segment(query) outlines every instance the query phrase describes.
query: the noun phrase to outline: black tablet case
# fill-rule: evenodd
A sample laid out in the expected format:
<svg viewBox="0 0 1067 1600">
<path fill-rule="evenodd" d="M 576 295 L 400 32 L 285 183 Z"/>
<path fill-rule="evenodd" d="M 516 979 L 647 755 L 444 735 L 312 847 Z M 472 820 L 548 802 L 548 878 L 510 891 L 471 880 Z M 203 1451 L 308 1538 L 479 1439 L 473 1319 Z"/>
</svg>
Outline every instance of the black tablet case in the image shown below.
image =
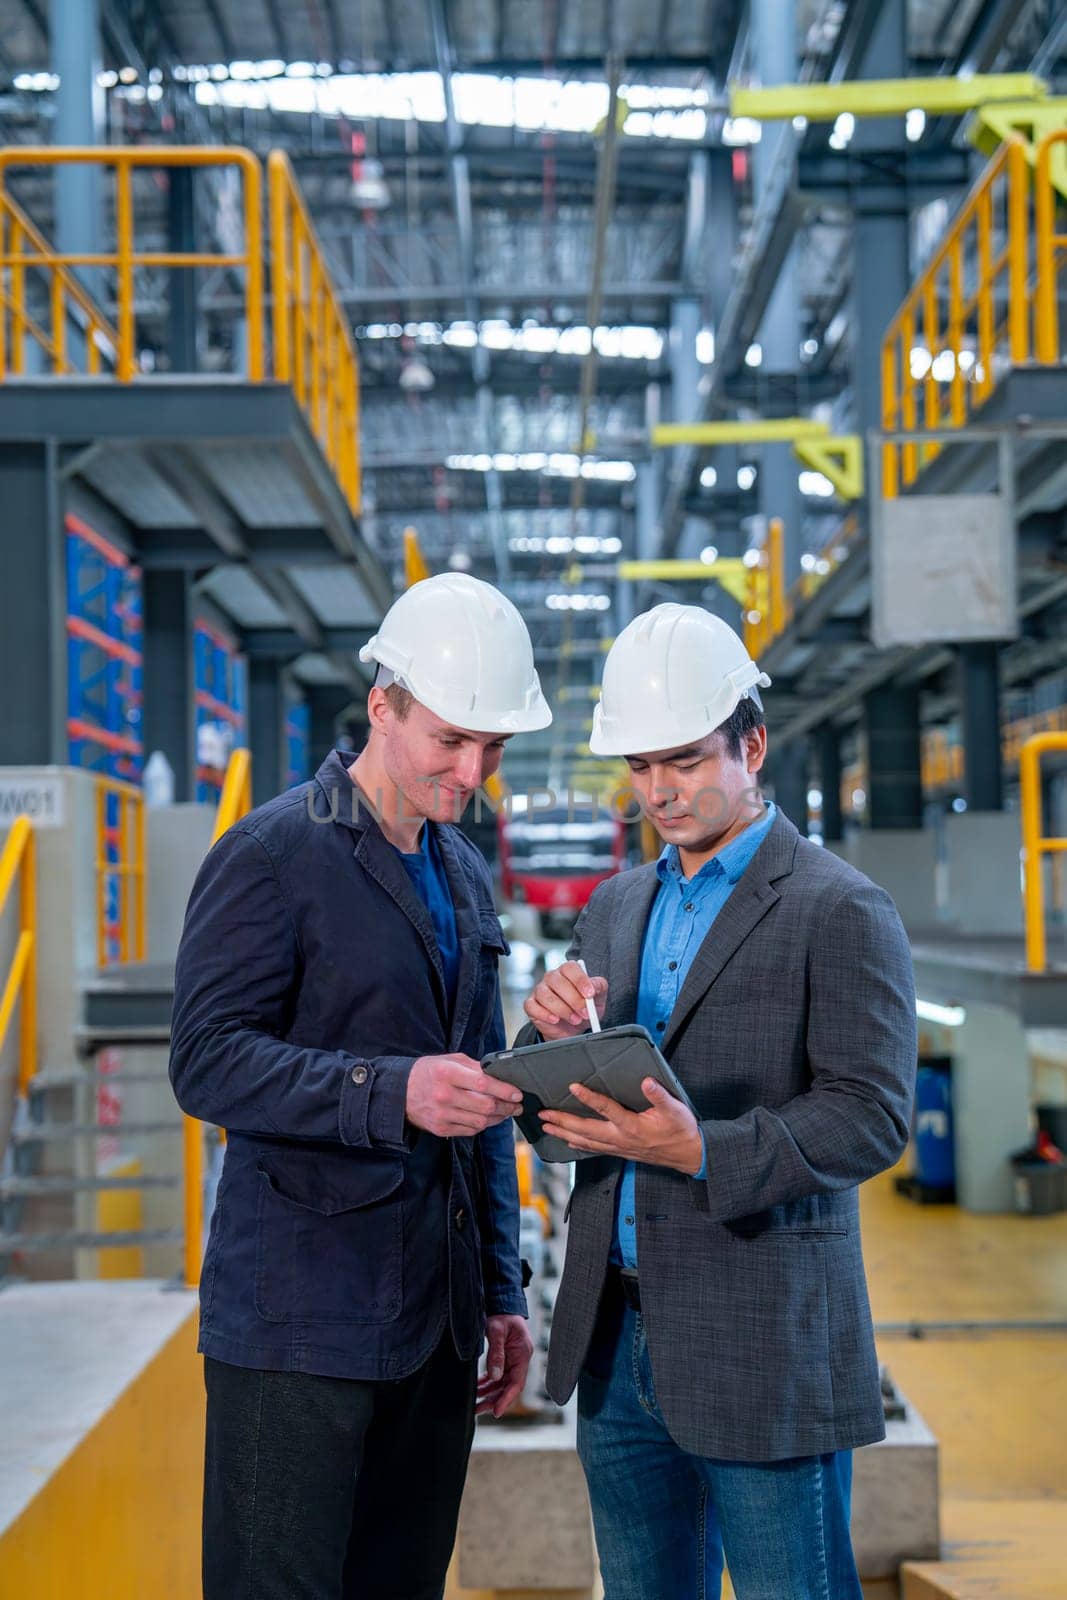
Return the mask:
<svg viewBox="0 0 1067 1600">
<path fill-rule="evenodd" d="M 516 1119 L 521 1131 L 542 1160 L 556 1162 L 578 1161 L 593 1153 L 575 1150 L 562 1139 L 545 1134 L 537 1113 L 548 1107 L 584 1117 L 597 1116 L 569 1092 L 569 1085 L 575 1082 L 613 1099 L 633 1112 L 647 1110 L 649 1104 L 640 1086 L 649 1076 L 662 1084 L 676 1098 L 693 1109 L 686 1093 L 645 1027 L 631 1024 L 559 1040 L 492 1053 L 481 1062 L 486 1072 L 523 1090 L 523 1111 Z"/>
</svg>

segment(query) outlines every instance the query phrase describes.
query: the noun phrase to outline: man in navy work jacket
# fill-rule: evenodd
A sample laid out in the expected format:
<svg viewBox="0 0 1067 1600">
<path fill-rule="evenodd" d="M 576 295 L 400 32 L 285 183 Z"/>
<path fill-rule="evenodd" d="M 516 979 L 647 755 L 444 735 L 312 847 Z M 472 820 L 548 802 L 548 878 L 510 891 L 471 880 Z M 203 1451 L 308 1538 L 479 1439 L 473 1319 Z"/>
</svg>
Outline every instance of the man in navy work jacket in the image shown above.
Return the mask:
<svg viewBox="0 0 1067 1600">
<path fill-rule="evenodd" d="M 202 1274 L 200 1342 L 208 1394 L 203 1567 L 205 1600 L 435 1600 L 442 1595 L 477 1408 L 500 1414 L 520 1393 L 531 1354 L 518 1250 L 518 1201 L 511 1118 L 517 1092 L 481 1072 L 480 1057 L 504 1043 L 497 967 L 505 945 L 484 858 L 448 823 L 498 767 L 508 737 L 550 723 L 522 617 L 500 592 L 466 575 L 441 575 L 416 585 L 398 600 L 361 656 L 379 662 L 367 747 L 351 765 L 334 752 L 311 781 L 250 813 L 220 840 L 204 862 L 190 900 L 177 966 L 170 1076 L 183 1110 L 228 1130 L 225 1160 Z M 477 1363 L 488 1330 L 487 1374 L 478 1384 Z"/>
<path fill-rule="evenodd" d="M 737 1600 L 862 1600 L 849 1532 L 851 1449 L 884 1437 L 884 1416 L 859 1236 L 857 1185 L 897 1160 L 906 1141 L 918 1047 L 909 943 L 889 896 L 830 852 L 811 844 L 757 789 L 767 741 L 758 689 L 769 684 L 729 626 L 699 608 L 664 603 L 631 622 L 609 652 L 590 745 L 595 754 L 626 757 L 632 784 L 665 844 L 658 861 L 601 884 L 578 921 L 571 959 L 537 986 L 525 1010 L 547 1039 L 586 1029 L 586 997 L 594 997 L 606 1023 L 643 1023 L 669 1060 L 697 1114 L 647 1079 L 648 1110 L 633 1114 L 607 1098 L 575 1089 L 595 1117 L 542 1113 L 546 1128 L 588 1155 L 576 1165 L 565 1268 L 553 1321 L 546 1387 L 561 1404 L 578 1382 L 578 1446 L 590 1491 L 606 1600 L 677 1600 L 719 1596 L 724 1554 Z"/>
</svg>

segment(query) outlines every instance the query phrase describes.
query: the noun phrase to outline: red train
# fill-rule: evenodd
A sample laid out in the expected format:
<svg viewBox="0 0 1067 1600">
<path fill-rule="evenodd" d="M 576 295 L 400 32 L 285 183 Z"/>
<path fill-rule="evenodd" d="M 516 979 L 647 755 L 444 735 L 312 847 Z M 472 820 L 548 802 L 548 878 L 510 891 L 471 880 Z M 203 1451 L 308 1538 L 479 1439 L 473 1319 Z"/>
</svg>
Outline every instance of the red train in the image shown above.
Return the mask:
<svg viewBox="0 0 1067 1600">
<path fill-rule="evenodd" d="M 510 819 L 503 810 L 497 815 L 498 856 L 504 899 L 528 905 L 538 912 L 541 936 L 551 939 L 568 938 L 576 917 L 598 884 L 627 865 L 626 824 L 601 806 L 595 814 L 590 807 L 560 805 L 552 808 L 513 809 Z"/>
</svg>

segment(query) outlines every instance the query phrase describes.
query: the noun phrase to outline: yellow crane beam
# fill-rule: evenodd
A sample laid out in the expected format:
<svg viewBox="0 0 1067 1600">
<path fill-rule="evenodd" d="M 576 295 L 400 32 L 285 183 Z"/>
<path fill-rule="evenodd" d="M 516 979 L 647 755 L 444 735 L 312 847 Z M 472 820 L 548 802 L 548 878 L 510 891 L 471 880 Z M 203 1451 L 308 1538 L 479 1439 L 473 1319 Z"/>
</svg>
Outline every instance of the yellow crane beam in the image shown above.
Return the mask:
<svg viewBox="0 0 1067 1600">
<path fill-rule="evenodd" d="M 844 435 L 822 438 L 800 439 L 793 443 L 793 453 L 801 462 L 826 476 L 842 499 L 853 500 L 861 498 L 864 491 L 863 441 L 859 435 Z"/>
<path fill-rule="evenodd" d="M 1000 146 L 1011 138 L 1021 138 L 1025 141 L 1027 158 L 1032 167 L 1036 162 L 1038 147 L 1044 137 L 1067 127 L 1067 98 L 1059 97 L 1040 101 L 1022 101 L 984 106 L 979 109 L 968 130 L 968 135 L 975 148 L 991 158 Z M 1049 169 L 1050 182 L 1067 199 L 1067 145 L 1059 143 L 1052 147 Z"/>
<path fill-rule="evenodd" d="M 788 84 L 757 88 L 730 87 L 730 116 L 747 117 L 760 121 L 787 120 L 801 116 L 810 122 L 831 122 L 844 113 L 859 117 L 903 116 L 911 109 L 920 109 L 930 114 L 959 115 L 998 101 L 1032 101 L 1042 99 L 1048 91 L 1045 82 L 1036 74 L 978 74 L 969 78 L 953 77 L 891 79 L 822 84 Z"/>
<path fill-rule="evenodd" d="M 828 425 L 809 418 L 793 417 L 745 421 L 727 421 L 657 425 L 651 429 L 650 441 L 653 448 L 668 448 L 682 445 L 713 446 L 739 444 L 791 443 L 798 438 L 828 436 L 830 432 Z"/>
<path fill-rule="evenodd" d="M 623 580 L 673 582 L 697 581 L 705 583 L 714 581 L 718 583 L 740 603 L 744 603 L 747 590 L 749 569 L 741 558 L 718 558 L 713 562 L 679 559 L 632 560 L 617 563 L 616 576 Z"/>
</svg>

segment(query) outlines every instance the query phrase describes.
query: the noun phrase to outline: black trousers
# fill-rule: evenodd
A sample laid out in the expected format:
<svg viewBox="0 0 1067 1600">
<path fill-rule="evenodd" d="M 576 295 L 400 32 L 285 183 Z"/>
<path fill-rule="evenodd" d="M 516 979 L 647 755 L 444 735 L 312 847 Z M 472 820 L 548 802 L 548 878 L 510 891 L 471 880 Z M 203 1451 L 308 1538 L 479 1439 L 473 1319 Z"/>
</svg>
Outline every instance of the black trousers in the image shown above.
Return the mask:
<svg viewBox="0 0 1067 1600">
<path fill-rule="evenodd" d="M 203 1524 L 203 1600 L 440 1600 L 455 1538 L 460 1502 L 474 1426 L 477 1361 L 460 1361 L 447 1331 L 434 1353 L 416 1373 L 402 1380 L 371 1382 L 240 1368 L 206 1358 L 207 1426 Z"/>
</svg>

